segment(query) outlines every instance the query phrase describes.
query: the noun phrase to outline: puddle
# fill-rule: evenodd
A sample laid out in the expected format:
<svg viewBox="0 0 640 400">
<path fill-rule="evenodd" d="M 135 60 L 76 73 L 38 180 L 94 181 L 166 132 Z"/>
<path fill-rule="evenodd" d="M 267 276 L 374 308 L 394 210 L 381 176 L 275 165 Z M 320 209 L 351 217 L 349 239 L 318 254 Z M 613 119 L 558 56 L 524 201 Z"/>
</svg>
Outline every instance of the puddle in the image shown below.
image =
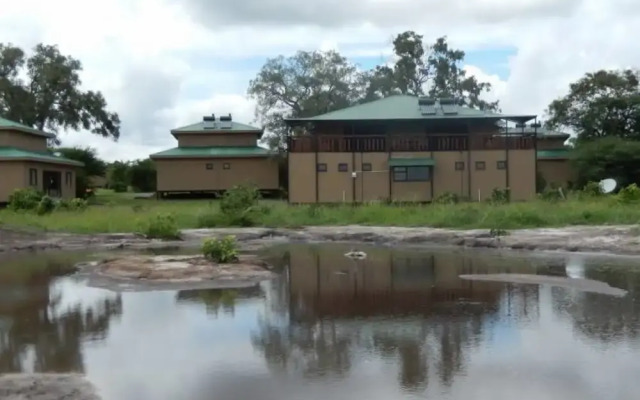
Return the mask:
<svg viewBox="0 0 640 400">
<path fill-rule="evenodd" d="M 69 266 L 92 257 L 88 254 L 51 253 L 0 258 L 0 373 L 84 373 L 105 400 L 170 399 L 262 400 L 315 399 L 415 399 L 420 398 L 493 400 L 498 399 L 635 399 L 640 391 L 640 270 L 633 260 L 577 258 L 507 257 L 461 251 L 427 252 L 358 247 L 368 255 L 363 259 L 350 259 L 344 256 L 352 247 L 336 245 L 290 245 L 270 249 L 265 253 L 281 272 L 276 280 L 237 290 L 172 290 L 121 293 L 88 286 L 83 278 L 69 273 Z M 517 274 L 522 281 L 493 281 L 462 279 L 460 275 L 484 275 L 489 274 Z M 624 297 L 602 292 L 604 287 L 626 292 Z M 587 289 L 574 283 L 588 281 Z"/>
</svg>

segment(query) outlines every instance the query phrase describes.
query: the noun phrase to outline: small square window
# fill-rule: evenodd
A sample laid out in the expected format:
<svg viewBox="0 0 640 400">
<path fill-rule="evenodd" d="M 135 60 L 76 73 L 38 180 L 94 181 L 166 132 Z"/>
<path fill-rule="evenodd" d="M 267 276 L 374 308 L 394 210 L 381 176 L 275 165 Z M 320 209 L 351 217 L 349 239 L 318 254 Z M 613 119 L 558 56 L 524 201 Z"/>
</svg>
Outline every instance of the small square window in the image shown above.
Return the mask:
<svg viewBox="0 0 640 400">
<path fill-rule="evenodd" d="M 486 169 L 486 165 L 484 161 L 476 161 L 475 165 L 475 169 L 478 170 L 484 170 Z"/>
<path fill-rule="evenodd" d="M 223 165 L 223 169 L 226 170 L 230 169 L 230 163 L 224 163 Z"/>
<path fill-rule="evenodd" d="M 362 171 L 367 172 L 372 171 L 372 164 L 370 163 L 363 163 L 362 166 Z"/>
<path fill-rule="evenodd" d="M 348 164 L 346 163 L 339 163 L 338 166 L 338 171 L 341 172 L 348 172 Z"/>
<path fill-rule="evenodd" d="M 497 161 L 497 169 L 499 170 L 503 170 L 507 169 L 507 162 L 505 161 Z"/>
<path fill-rule="evenodd" d="M 208 170 L 212 170 L 213 168 L 213 164 L 211 163 L 207 163 L 206 165 L 206 169 Z"/>
<path fill-rule="evenodd" d="M 327 170 L 327 164 L 325 163 L 321 163 L 317 164 L 317 171 L 320 172 L 326 172 Z"/>
<path fill-rule="evenodd" d="M 461 161 L 457 161 L 456 163 L 455 161 L 455 169 L 456 171 L 460 171 L 464 170 L 465 166 L 465 163 Z"/>
<path fill-rule="evenodd" d="M 38 182 L 38 178 L 37 169 L 31 168 L 29 171 L 29 184 L 32 186 L 37 186 Z"/>
</svg>

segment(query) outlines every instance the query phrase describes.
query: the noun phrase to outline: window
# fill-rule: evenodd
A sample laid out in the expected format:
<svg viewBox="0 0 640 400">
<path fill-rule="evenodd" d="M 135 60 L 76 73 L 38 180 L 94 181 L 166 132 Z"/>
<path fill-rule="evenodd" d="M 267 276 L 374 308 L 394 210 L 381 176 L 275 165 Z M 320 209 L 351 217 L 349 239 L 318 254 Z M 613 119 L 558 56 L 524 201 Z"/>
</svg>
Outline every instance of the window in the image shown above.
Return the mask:
<svg viewBox="0 0 640 400">
<path fill-rule="evenodd" d="M 320 172 L 326 172 L 327 170 L 327 164 L 325 163 L 321 163 L 317 164 L 317 171 Z"/>
<path fill-rule="evenodd" d="M 65 182 L 67 186 L 72 186 L 72 173 L 70 172 L 66 172 L 65 175 Z"/>
<path fill-rule="evenodd" d="M 346 163 L 339 163 L 338 166 L 338 171 L 341 172 L 348 172 L 348 164 Z"/>
<path fill-rule="evenodd" d="M 393 167 L 393 177 L 394 181 L 399 182 L 407 182 L 430 181 L 430 172 L 429 167 L 425 166 L 410 166 L 406 167 Z"/>
<path fill-rule="evenodd" d="M 502 170 L 508 169 L 507 168 L 507 162 L 505 161 L 497 161 L 497 169 Z"/>
<path fill-rule="evenodd" d="M 223 165 L 223 169 L 226 170 L 230 169 L 230 163 L 224 163 Z"/>
<path fill-rule="evenodd" d="M 372 164 L 370 163 L 363 163 L 362 166 L 362 170 L 363 172 L 367 172 L 372 171 Z"/>
<path fill-rule="evenodd" d="M 212 170 L 213 168 L 213 164 L 211 163 L 207 163 L 206 165 L 206 169 L 208 170 Z"/>
<path fill-rule="evenodd" d="M 455 164 L 455 169 L 456 171 L 460 171 L 464 170 L 465 166 L 465 163 L 461 161 L 456 161 Z"/>
<path fill-rule="evenodd" d="M 32 186 L 37 186 L 38 184 L 38 178 L 37 169 L 31 168 L 29 171 L 29 184 Z"/>
<path fill-rule="evenodd" d="M 476 161 L 475 165 L 475 169 L 478 170 L 484 170 L 486 169 L 486 165 L 484 161 Z"/>
</svg>

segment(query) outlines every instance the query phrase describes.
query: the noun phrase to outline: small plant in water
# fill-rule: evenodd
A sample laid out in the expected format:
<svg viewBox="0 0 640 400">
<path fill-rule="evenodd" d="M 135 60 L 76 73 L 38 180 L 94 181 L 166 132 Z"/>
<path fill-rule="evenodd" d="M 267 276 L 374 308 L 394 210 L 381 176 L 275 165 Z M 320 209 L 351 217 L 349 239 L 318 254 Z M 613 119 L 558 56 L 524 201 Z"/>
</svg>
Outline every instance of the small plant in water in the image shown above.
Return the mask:
<svg viewBox="0 0 640 400">
<path fill-rule="evenodd" d="M 202 248 L 202 252 L 205 257 L 217 263 L 232 263 L 238 261 L 238 254 L 235 236 L 226 236 L 220 239 L 216 238 L 205 239 Z"/>
<path fill-rule="evenodd" d="M 489 233 L 491 237 L 498 238 L 504 236 L 506 236 L 510 233 L 506 230 L 501 228 L 492 228 Z"/>
<path fill-rule="evenodd" d="M 160 214 L 153 217 L 147 222 L 143 228 L 144 235 L 149 238 L 170 239 L 176 239 L 180 238 L 180 233 L 178 229 L 173 215 L 169 214 Z"/>
</svg>

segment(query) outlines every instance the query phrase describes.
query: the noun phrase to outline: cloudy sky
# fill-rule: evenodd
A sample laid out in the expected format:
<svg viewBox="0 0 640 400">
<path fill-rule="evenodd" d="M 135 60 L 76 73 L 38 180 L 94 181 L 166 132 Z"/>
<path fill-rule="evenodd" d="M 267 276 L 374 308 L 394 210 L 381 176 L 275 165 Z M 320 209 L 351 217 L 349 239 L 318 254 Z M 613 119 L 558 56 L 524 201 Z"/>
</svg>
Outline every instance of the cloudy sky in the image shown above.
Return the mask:
<svg viewBox="0 0 640 400">
<path fill-rule="evenodd" d="M 493 98 L 499 98 L 504 112 L 536 113 L 542 116 L 548 103 L 565 92 L 569 83 L 589 71 L 604 68 L 640 66 L 637 39 L 640 35 L 640 0 L 230 0 L 56 0 L 0 0 L 0 41 L 30 47 L 39 42 L 59 45 L 62 52 L 80 59 L 84 64 L 83 83 L 85 88 L 103 91 L 111 109 L 119 113 L 122 121 L 121 138 L 117 143 L 82 132 L 70 132 L 62 135 L 63 145 L 92 145 L 107 160 L 136 159 L 177 144 L 168 132 L 171 128 L 195 122 L 205 114 L 232 113 L 235 121 L 252 122 L 254 105 L 245 95 L 248 84 L 268 57 L 291 54 L 297 50 L 336 49 L 364 68 L 389 60 L 393 35 L 408 29 L 424 34 L 428 41 L 447 34 L 451 44 L 467 51 L 467 70 L 494 84 Z"/>
</svg>

